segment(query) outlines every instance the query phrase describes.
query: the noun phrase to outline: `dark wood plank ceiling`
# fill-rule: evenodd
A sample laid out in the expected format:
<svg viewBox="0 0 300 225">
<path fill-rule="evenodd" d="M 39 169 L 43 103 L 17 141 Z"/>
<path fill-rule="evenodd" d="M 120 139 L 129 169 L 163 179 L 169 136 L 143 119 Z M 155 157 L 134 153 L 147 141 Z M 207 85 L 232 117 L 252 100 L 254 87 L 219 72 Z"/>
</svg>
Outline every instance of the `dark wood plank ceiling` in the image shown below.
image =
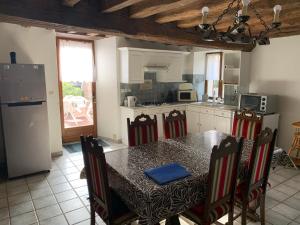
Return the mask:
<svg viewBox="0 0 300 225">
<path fill-rule="evenodd" d="M 248 51 L 252 50 L 254 46 L 249 45 L 229 44 L 217 41 L 215 42 L 207 42 L 200 40 L 198 32 L 194 29 L 202 20 L 201 9 L 204 5 L 210 7 L 209 22 L 213 22 L 223 10 L 228 6 L 229 0 L 121 0 L 81 0 L 77 4 L 77 0 L 0 0 L 0 21 L 27 24 L 52 28 L 64 32 L 71 31 L 97 33 L 100 35 L 118 35 L 133 38 L 170 44 L 199 46 L 204 47 L 231 49 L 238 49 Z M 269 36 L 273 37 L 286 36 L 300 34 L 300 0 L 251 0 L 267 23 L 271 23 L 273 16 L 273 6 L 277 4 L 281 4 L 283 9 L 281 14 L 282 24 L 281 30 L 272 32 Z M 251 18 L 249 22 L 252 27 L 252 31 L 255 35 L 264 28 L 256 18 L 249 8 Z M 216 27 L 221 30 L 225 30 L 231 24 L 234 19 L 227 15 Z M 73 7 L 65 7 L 65 2 L 76 3 Z"/>
</svg>

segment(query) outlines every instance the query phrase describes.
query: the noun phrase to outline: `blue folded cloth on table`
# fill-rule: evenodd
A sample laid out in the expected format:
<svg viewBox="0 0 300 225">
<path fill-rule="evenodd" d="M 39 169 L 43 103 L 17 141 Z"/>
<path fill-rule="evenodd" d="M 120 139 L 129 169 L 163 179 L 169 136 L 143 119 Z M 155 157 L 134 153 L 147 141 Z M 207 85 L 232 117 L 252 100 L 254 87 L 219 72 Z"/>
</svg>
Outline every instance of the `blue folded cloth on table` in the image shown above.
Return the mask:
<svg viewBox="0 0 300 225">
<path fill-rule="evenodd" d="M 165 165 L 155 168 L 153 168 L 145 170 L 144 173 L 158 184 L 161 185 L 163 185 L 171 182 L 177 180 L 182 179 L 186 177 L 192 175 L 184 167 L 177 163 L 173 163 Z"/>
</svg>

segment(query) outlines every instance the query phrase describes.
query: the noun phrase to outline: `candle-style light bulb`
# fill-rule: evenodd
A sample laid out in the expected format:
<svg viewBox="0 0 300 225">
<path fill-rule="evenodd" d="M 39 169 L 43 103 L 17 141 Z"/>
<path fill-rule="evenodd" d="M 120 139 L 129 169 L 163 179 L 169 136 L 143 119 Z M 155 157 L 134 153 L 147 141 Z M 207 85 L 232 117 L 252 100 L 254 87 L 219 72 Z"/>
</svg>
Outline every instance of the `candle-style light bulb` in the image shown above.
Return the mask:
<svg viewBox="0 0 300 225">
<path fill-rule="evenodd" d="M 241 16 L 242 16 L 242 10 L 238 10 L 238 17 Z"/>
<path fill-rule="evenodd" d="M 209 8 L 206 6 L 205 5 L 202 9 L 202 24 L 207 24 L 207 17 L 209 12 Z"/>
<path fill-rule="evenodd" d="M 242 0 L 243 7 L 242 8 L 242 14 L 243 16 L 247 16 L 248 12 L 247 13 L 248 9 L 248 6 L 250 2 L 250 0 Z"/>
<path fill-rule="evenodd" d="M 275 5 L 273 9 L 274 11 L 274 16 L 273 23 L 279 23 L 280 21 L 280 17 L 279 19 L 280 12 L 282 9 L 281 5 Z"/>
</svg>

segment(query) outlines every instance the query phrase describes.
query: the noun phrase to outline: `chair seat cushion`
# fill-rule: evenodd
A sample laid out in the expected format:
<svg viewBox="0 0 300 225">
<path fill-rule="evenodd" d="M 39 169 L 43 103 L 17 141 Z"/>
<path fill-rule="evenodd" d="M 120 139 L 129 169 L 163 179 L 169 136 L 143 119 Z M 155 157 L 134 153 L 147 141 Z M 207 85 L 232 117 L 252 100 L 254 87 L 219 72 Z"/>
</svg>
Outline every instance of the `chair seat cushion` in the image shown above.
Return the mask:
<svg viewBox="0 0 300 225">
<path fill-rule="evenodd" d="M 229 209 L 229 204 L 227 203 L 218 205 L 215 209 L 211 210 L 210 215 L 209 213 L 208 221 L 204 221 L 204 217 L 205 203 L 201 203 L 197 205 L 183 213 L 183 215 L 190 219 L 194 222 L 201 224 L 207 225 L 212 223 L 216 221 L 228 213 Z"/>
<path fill-rule="evenodd" d="M 245 182 L 243 182 L 238 185 L 236 193 L 236 197 L 237 201 L 238 201 L 242 202 L 244 199 L 245 201 L 244 197 L 243 190 L 247 189 L 245 188 L 246 186 Z M 252 190 L 247 199 L 246 199 L 249 203 L 250 202 L 257 199 L 263 191 L 263 190 L 260 186 L 259 188 Z"/>
<path fill-rule="evenodd" d="M 128 208 L 118 195 L 111 189 L 110 188 L 111 202 L 112 214 L 113 224 L 122 224 L 127 223 L 131 221 L 134 221 L 137 217 L 137 215 L 128 209 Z M 103 211 L 101 207 L 99 205 L 98 207 L 96 206 L 95 208 L 97 212 L 100 216 L 103 215 Z"/>
</svg>

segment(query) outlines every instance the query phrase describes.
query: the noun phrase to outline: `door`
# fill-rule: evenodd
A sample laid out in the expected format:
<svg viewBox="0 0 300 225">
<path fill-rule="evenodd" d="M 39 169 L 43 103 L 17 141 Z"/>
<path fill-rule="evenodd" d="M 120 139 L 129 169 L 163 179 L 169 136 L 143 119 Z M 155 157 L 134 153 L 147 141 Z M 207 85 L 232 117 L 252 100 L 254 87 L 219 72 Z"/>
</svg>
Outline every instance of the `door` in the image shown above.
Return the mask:
<svg viewBox="0 0 300 225">
<path fill-rule="evenodd" d="M 58 59 L 59 71 L 59 83 L 60 101 L 62 136 L 64 142 L 78 141 L 80 139 L 80 135 L 90 135 L 97 136 L 96 119 L 96 87 L 94 74 L 94 46 L 93 41 L 88 41 L 69 39 L 64 39 L 58 38 L 57 41 Z"/>
<path fill-rule="evenodd" d="M 9 178 L 52 169 L 51 168 L 51 159 L 49 143 L 48 118 L 47 117 L 47 102 L 37 102 L 30 105 L 26 104 L 17 104 L 3 105 L 2 108 L 3 127 L 5 139 L 6 154 Z"/>
</svg>

